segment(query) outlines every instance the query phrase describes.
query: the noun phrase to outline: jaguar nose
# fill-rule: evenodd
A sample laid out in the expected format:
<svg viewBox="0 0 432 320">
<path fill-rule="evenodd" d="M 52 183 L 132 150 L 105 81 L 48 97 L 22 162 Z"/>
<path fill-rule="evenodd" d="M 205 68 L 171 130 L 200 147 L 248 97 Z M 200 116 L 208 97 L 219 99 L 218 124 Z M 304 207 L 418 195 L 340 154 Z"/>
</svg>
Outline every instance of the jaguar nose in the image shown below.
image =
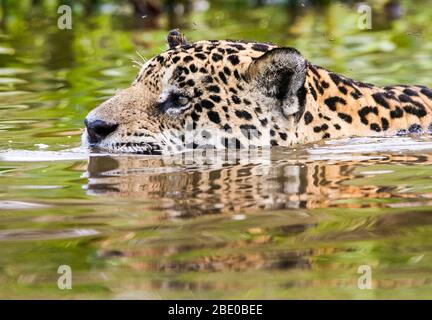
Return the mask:
<svg viewBox="0 0 432 320">
<path fill-rule="evenodd" d="M 108 123 L 102 120 L 98 120 L 90 121 L 86 118 L 84 122 L 85 124 L 87 129 L 88 137 L 89 142 L 93 144 L 101 142 L 104 139 L 110 134 L 115 131 L 118 126 L 118 124 L 116 124 Z"/>
</svg>

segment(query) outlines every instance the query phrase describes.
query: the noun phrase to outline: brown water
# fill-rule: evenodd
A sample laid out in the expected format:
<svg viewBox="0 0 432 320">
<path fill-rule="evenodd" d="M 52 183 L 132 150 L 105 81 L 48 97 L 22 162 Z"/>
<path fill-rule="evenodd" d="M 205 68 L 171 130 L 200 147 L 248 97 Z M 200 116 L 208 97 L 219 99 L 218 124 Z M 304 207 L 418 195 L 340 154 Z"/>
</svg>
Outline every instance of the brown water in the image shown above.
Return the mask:
<svg viewBox="0 0 432 320">
<path fill-rule="evenodd" d="M 291 149 L 275 148 L 271 152 L 248 158 L 242 154 L 192 158 L 187 154 L 172 157 L 90 154 L 79 147 L 82 120 L 87 112 L 117 89 L 129 85 L 137 71 L 131 67 L 130 57 L 136 59 L 135 49 L 148 58 L 162 49 L 166 28 L 137 30 L 121 25 L 125 18 L 102 14 L 77 21 L 70 34 L 57 30 L 51 16 L 36 12 L 26 21 L 12 20 L 0 36 L 0 298 L 331 298 L 432 298 L 432 138 L 428 136 L 352 139 L 333 141 Z M 364 81 L 380 83 L 417 83 L 431 86 L 431 29 L 429 25 L 431 6 L 406 1 L 406 15 L 403 19 L 368 32 L 356 30 L 356 9 L 335 3 L 322 14 L 309 10 L 290 25 L 284 11 L 277 7 L 258 9 L 216 7 L 204 13 L 194 13 L 188 17 L 190 38 L 245 38 L 270 41 L 297 47 L 314 62 Z M 59 265 L 69 265 L 72 270 L 72 290 L 60 290 L 57 286 Z M 372 271 L 372 290 L 358 289 L 358 267 L 368 265 Z"/>
</svg>

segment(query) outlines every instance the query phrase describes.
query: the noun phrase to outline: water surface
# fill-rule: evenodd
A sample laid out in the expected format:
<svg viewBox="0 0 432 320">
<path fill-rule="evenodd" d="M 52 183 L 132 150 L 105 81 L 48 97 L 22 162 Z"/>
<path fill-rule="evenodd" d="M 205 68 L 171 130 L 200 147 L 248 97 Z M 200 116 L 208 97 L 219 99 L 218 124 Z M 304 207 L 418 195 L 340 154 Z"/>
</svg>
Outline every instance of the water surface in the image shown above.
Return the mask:
<svg viewBox="0 0 432 320">
<path fill-rule="evenodd" d="M 137 72 L 131 60 L 141 59 L 135 51 L 148 58 L 165 48 L 164 40 L 168 27 L 163 16 L 156 25 L 132 26 L 128 16 L 103 13 L 88 17 L 77 15 L 72 30 L 62 32 L 56 28 L 55 10 L 29 13 L 26 19 L 10 19 L 0 33 L 0 298 L 246 298 L 432 298 L 432 136 L 344 139 L 290 149 L 276 148 L 269 154 L 250 159 L 241 155 L 190 160 L 186 154 L 174 157 L 92 154 L 79 147 L 83 119 L 89 110 L 121 88 L 128 86 Z M 432 86 L 430 1 L 405 1 L 405 17 L 393 22 L 386 21 L 378 10 L 375 28 L 370 31 L 358 31 L 356 8 L 336 3 L 322 10 L 305 9 L 297 18 L 278 7 L 255 8 L 213 5 L 209 11 L 193 12 L 183 19 L 182 26 L 191 41 L 206 38 L 238 38 L 268 41 L 297 48 L 313 62 L 363 81 L 381 84 L 410 83 Z M 73 290 L 59 290 L 57 268 L 68 264 L 73 270 Z M 358 269 L 362 264 L 372 267 L 373 290 L 361 290 L 357 287 Z"/>
</svg>

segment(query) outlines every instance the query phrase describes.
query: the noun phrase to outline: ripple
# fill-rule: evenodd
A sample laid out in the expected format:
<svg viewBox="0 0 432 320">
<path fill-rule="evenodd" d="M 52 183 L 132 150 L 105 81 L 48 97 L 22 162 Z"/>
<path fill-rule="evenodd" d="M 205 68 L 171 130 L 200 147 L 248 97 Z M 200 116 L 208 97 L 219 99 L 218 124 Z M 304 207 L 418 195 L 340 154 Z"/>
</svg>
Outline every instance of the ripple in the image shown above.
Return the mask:
<svg viewBox="0 0 432 320">
<path fill-rule="evenodd" d="M 13 48 L 5 47 L 0 46 L 0 54 L 7 55 L 13 55 L 15 54 L 15 50 Z"/>
<path fill-rule="evenodd" d="M 21 68 L 0 68 L 0 76 L 6 76 L 22 74 L 31 72 L 32 71 L 27 69 Z"/>
<path fill-rule="evenodd" d="M 432 141 L 429 140 L 421 141 L 416 140 L 410 137 L 400 137 L 378 138 L 356 138 L 335 140 L 326 142 L 326 144 L 322 146 L 315 146 L 309 149 L 308 153 L 312 155 L 324 155 L 333 156 L 336 154 L 355 154 L 364 153 L 387 152 L 415 151 L 432 150 Z"/>
<path fill-rule="evenodd" d="M 10 241 L 43 240 L 60 239 L 73 238 L 77 238 L 91 236 L 99 234 L 96 230 L 90 229 L 65 229 L 63 230 L 4 230 L 0 231 L 0 241 Z"/>
<path fill-rule="evenodd" d="M 101 74 L 105 76 L 112 77 L 116 77 L 123 76 L 127 74 L 127 70 L 123 68 L 124 69 L 106 69 L 101 71 Z"/>
<path fill-rule="evenodd" d="M 79 148 L 66 151 L 39 151 L 17 150 L 9 150 L 0 152 L 0 161 L 11 162 L 35 162 L 58 161 L 64 161 L 85 160 L 89 158 L 89 153 L 84 149 Z"/>
<path fill-rule="evenodd" d="M 28 94 L 31 94 L 31 92 L 27 91 L 8 91 L 6 92 L 0 92 L 0 97 L 4 97 L 17 96 Z"/>
<path fill-rule="evenodd" d="M 22 110 L 29 109 L 30 107 L 30 106 L 22 104 L 13 104 L 9 105 L 10 104 L 6 105 L 0 105 L 0 110 Z"/>
<path fill-rule="evenodd" d="M 365 175 L 373 175 L 390 174 L 395 172 L 392 170 L 374 170 L 372 171 L 361 171 L 360 174 Z"/>
<path fill-rule="evenodd" d="M 50 207 L 48 205 L 36 203 L 27 202 L 19 201 L 0 201 L 0 210 L 7 210 L 34 209 Z"/>
<path fill-rule="evenodd" d="M 5 84 L 9 85 L 12 84 L 20 84 L 27 83 L 27 81 L 22 79 L 7 77 L 0 77 L 0 84 Z"/>
</svg>

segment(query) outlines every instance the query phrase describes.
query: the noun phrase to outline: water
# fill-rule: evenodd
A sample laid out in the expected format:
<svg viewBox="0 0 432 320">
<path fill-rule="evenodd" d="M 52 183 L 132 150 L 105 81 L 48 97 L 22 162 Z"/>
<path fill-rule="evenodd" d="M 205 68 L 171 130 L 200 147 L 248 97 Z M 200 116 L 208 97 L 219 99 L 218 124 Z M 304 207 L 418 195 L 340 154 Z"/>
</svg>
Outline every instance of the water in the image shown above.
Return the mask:
<svg viewBox="0 0 432 320">
<path fill-rule="evenodd" d="M 290 298 L 432 298 L 432 136 L 346 139 L 288 149 L 279 148 L 257 158 L 246 158 L 240 154 L 228 161 L 223 154 L 213 158 L 196 158 L 192 163 L 186 154 L 174 157 L 92 154 L 79 147 L 82 121 L 88 111 L 120 88 L 128 86 L 136 74 L 130 59 L 139 59 L 136 50 L 147 58 L 164 48 L 165 28 L 134 29 L 127 26 L 128 17 L 103 14 L 86 18 L 76 17 L 72 31 L 57 31 L 55 10 L 46 12 L 32 12 L 25 21 L 11 18 L 0 37 L 0 298 Z M 379 84 L 417 83 L 431 86 L 431 28 L 428 23 L 432 8 L 424 2 L 408 1 L 404 3 L 407 16 L 389 25 L 377 18 L 375 30 L 365 32 L 357 29 L 355 8 L 336 3 L 324 10 L 305 9 L 305 13 L 289 23 L 285 11 L 278 8 L 213 7 L 210 11 L 193 13 L 184 19 L 186 35 L 193 40 L 208 38 L 246 38 L 273 42 L 297 47 L 313 62 L 362 80 Z M 73 290 L 58 290 L 59 265 L 69 265 L 73 272 Z M 358 268 L 363 265 L 371 266 L 373 284 L 371 291 L 357 288 Z"/>
</svg>

